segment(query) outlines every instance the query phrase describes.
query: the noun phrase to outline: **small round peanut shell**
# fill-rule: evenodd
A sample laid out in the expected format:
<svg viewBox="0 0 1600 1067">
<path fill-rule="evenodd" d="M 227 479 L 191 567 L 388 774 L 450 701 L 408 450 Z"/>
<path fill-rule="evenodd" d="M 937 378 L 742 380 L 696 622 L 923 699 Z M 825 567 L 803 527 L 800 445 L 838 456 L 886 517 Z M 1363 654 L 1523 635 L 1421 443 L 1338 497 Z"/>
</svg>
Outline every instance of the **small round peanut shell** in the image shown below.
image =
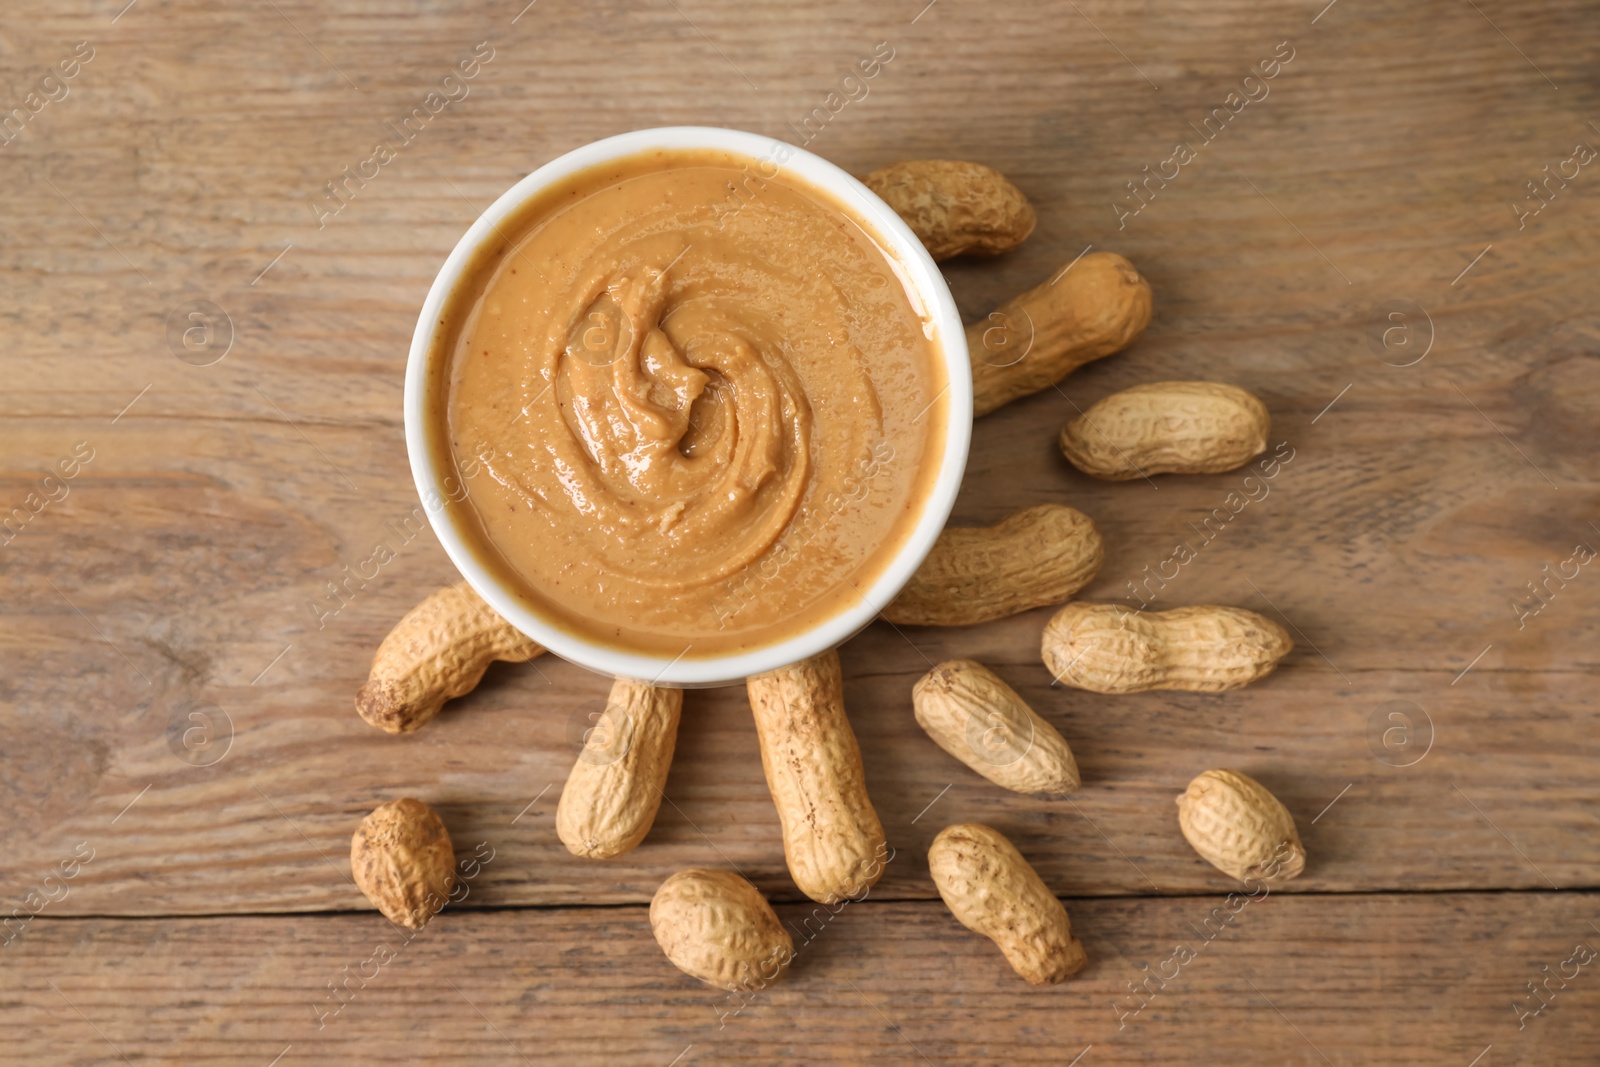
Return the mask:
<svg viewBox="0 0 1600 1067">
<path fill-rule="evenodd" d="M 423 927 L 447 902 L 455 882 L 456 865 L 451 840 L 440 816 L 424 802 L 408 796 L 382 805 L 365 817 L 352 838 L 351 857 L 353 880 L 370 901 L 391 921 L 415 930 Z"/>
<path fill-rule="evenodd" d="M 666 957 L 683 972 L 711 985 L 731 991 L 764 989 L 785 970 L 795 954 L 791 938 L 764 897 L 746 880 L 732 871 L 690 867 L 671 876 L 659 887 L 652 900 L 649 915 L 653 934 Z"/>
<path fill-rule="evenodd" d="M 1307 857 L 1292 817 L 1282 803 L 1257 781 L 1239 771 L 1209 770 L 1196 777 L 1177 801 L 1180 828 L 1191 845 L 1208 862 L 1239 881 L 1284 882 L 1302 873 Z"/>
</svg>

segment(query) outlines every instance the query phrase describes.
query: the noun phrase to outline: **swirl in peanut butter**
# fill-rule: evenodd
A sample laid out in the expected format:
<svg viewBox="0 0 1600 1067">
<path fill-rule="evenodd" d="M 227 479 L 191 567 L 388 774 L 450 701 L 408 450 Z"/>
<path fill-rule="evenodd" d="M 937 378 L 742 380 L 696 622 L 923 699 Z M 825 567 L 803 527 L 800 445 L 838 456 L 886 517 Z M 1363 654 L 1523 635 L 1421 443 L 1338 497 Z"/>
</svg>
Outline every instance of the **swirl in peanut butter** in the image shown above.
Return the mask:
<svg viewBox="0 0 1600 1067">
<path fill-rule="evenodd" d="M 534 607 L 584 636 L 631 650 L 703 656 L 774 643 L 855 604 L 913 527 L 937 469 L 942 438 L 944 380 L 930 339 L 891 261 L 866 230 L 824 196 L 780 174 L 752 183 L 743 161 L 706 153 L 646 156 L 578 177 L 531 205 L 517 235 L 481 266 L 453 344 L 448 407 L 449 442 L 458 466 L 480 468 L 460 509 L 484 559 L 512 575 Z"/>
</svg>

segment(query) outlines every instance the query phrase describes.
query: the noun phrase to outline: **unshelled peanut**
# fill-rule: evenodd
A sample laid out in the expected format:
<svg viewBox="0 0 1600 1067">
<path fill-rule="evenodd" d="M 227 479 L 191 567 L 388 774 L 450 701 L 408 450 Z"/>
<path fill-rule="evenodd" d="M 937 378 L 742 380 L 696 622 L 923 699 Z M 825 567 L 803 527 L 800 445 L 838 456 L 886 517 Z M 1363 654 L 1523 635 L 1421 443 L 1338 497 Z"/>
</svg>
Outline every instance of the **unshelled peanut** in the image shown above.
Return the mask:
<svg viewBox="0 0 1600 1067">
<path fill-rule="evenodd" d="M 1046 389 L 1078 367 L 1121 350 L 1142 333 L 1151 318 L 1151 286 L 1124 257 L 1113 253 L 1095 252 L 1083 256 L 1049 280 L 1015 298 L 965 329 L 973 377 L 975 417 L 987 414 L 1013 400 Z"/>
<path fill-rule="evenodd" d="M 414 731 L 436 716 L 446 701 L 472 691 L 492 661 L 524 662 L 546 651 L 513 627 L 483 601 L 467 583 L 461 582 L 432 594 L 405 615 L 384 640 L 374 658 L 367 681 L 357 694 L 356 707 L 363 720 L 392 734 Z"/>
<path fill-rule="evenodd" d="M 593 858 L 608 858 L 631 850 L 644 840 L 660 807 L 675 745 L 683 697 L 682 689 L 658 687 L 619 678 L 614 683 L 605 709 L 591 728 L 559 800 L 556 817 L 557 834 L 572 854 Z"/>
<path fill-rule="evenodd" d="M 455 859 L 449 834 L 437 813 L 422 801 L 412 798 L 402 798 L 380 806 L 364 818 L 352 838 L 351 859 L 353 880 L 365 895 L 390 921 L 414 929 L 421 928 L 445 905 L 455 884 Z"/>
<path fill-rule="evenodd" d="M 922 160 L 899 163 L 871 172 L 861 180 L 903 218 L 936 261 L 967 253 L 993 256 L 1015 248 L 1032 233 L 1037 221 L 1034 210 L 1019 189 L 995 169 L 977 163 L 941 160 Z"/>
<path fill-rule="evenodd" d="M 915 684 L 912 694 L 916 721 L 941 748 L 989 780 L 1005 788 L 1028 794 L 1065 794 L 1078 790 L 1081 778 L 1072 751 L 1063 737 L 1041 717 L 1009 686 L 980 663 L 970 660 L 953 660 L 938 664 Z"/>
<path fill-rule="evenodd" d="M 658 888 L 648 911 L 653 934 L 666 957 L 683 972 L 711 985 L 733 991 L 761 990 L 781 975 L 794 956 L 793 942 L 771 907 L 754 886 L 732 871 L 692 868 L 673 874 Z"/>
<path fill-rule="evenodd" d="M 972 625 L 1067 600 L 1094 578 L 1104 557 L 1103 541 L 1093 522 L 1080 511 L 1061 505 L 1045 504 L 1023 510 L 990 527 L 946 527 L 913 577 L 881 614 L 896 625 Z"/>
<path fill-rule="evenodd" d="M 1172 381 L 1138 385 L 1104 398 L 1065 426 L 1058 441 L 1066 458 L 1082 472 L 1103 480 L 1122 481 L 1163 473 L 1216 473 L 1235 469 L 1265 450 L 1271 420 L 1264 404 L 1249 392 L 1231 385 L 1201 381 Z"/>
<path fill-rule="evenodd" d="M 997 831 L 983 824 L 969 823 L 946 827 L 935 839 L 929 851 L 930 873 L 946 906 L 964 926 L 993 940 L 1017 974 L 1036 985 L 1057 984 L 1083 969 L 1088 960 L 1082 944 L 1073 936 L 1067 911 L 1010 841 Z"/>
<path fill-rule="evenodd" d="M 1119 604 L 1073 602 L 1062 607 L 1045 626 L 1041 648 L 1044 663 L 1059 682 L 1103 694 L 1133 693 L 1156 689 L 1216 692 L 1240 688 L 1269 674 L 1294 645 L 1287 632 L 1272 621 L 1245 609 L 1217 606 L 1187 606 L 1161 612 L 1131 611 Z"/>
<path fill-rule="evenodd" d="M 889 855 L 880 821 L 867 794 L 859 746 L 845 714 L 842 677 L 838 654 L 831 650 L 785 668 L 748 677 L 747 690 L 757 728 L 765 776 L 780 819 L 787 865 L 798 888 L 809 898 L 828 905 L 865 892 L 882 874 Z"/>
<path fill-rule="evenodd" d="M 1292 817 L 1282 803 L 1255 779 L 1233 770 L 1209 770 L 1196 777 L 1177 801 L 1180 827 L 1186 839 L 1205 860 L 1236 879 L 1274 883 L 1294 878 L 1302 873 L 1307 858 Z"/>
</svg>

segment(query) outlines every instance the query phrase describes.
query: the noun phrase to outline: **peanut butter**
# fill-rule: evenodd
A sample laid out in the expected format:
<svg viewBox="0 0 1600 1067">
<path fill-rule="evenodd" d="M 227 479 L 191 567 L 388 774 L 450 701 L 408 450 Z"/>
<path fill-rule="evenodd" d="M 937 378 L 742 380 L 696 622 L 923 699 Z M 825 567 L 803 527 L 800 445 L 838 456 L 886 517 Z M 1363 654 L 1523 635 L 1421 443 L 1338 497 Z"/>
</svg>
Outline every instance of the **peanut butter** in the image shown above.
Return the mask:
<svg viewBox="0 0 1600 1067">
<path fill-rule="evenodd" d="M 437 439 L 469 489 L 449 512 L 474 552 L 541 615 L 588 639 L 636 652 L 701 657 L 758 648 L 785 639 L 855 604 L 910 535 L 943 456 L 946 381 L 929 326 L 889 255 L 865 225 L 823 193 L 772 166 L 753 172 L 751 160 L 721 153 L 662 150 L 592 169 L 547 190 L 500 228 L 504 241 L 483 252 L 450 302 L 435 365 L 444 432 Z"/>
</svg>

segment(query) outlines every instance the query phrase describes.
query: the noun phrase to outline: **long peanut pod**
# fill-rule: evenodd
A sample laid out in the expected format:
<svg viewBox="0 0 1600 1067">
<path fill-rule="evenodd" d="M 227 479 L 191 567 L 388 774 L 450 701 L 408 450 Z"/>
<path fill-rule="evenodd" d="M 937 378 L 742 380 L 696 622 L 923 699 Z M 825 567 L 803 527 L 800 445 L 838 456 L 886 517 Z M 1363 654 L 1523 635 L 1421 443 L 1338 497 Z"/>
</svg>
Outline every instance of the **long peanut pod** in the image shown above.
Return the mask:
<svg viewBox="0 0 1600 1067">
<path fill-rule="evenodd" d="M 1151 315 L 1151 287 L 1128 260 L 1117 254 L 1100 252 L 1082 256 L 1054 278 L 1007 302 L 987 317 L 965 328 L 974 382 L 974 415 L 988 414 L 1011 401 L 1045 389 L 1083 364 L 1115 353 L 1133 341 L 1148 325 Z"/>
<path fill-rule="evenodd" d="M 866 790 L 859 747 L 844 710 L 842 674 L 837 652 L 829 651 L 790 666 L 747 678 L 747 689 L 758 732 L 764 770 L 781 821 L 787 865 L 796 884 L 809 898 L 828 905 L 863 892 L 880 878 L 888 858 L 884 832 Z"/>
<path fill-rule="evenodd" d="M 1047 624 L 1041 640 L 1041 656 L 1054 677 L 1065 684 L 1105 695 L 1162 690 L 1220 692 L 1239 688 L 1267 676 L 1294 646 L 1288 632 L 1271 620 L 1245 609 L 1209 605 L 1180 607 L 1158 612 L 1130 611 L 1120 604 L 1072 602 L 1060 609 Z"/>
<path fill-rule="evenodd" d="M 897 625 L 965 626 L 982 623 L 1069 599 L 1093 579 L 1103 562 L 1103 541 L 1093 522 L 1085 514 L 1064 505 L 1045 504 L 1019 511 L 991 527 L 948 527 L 942 531 L 929 555 L 896 597 L 881 611 L 884 618 Z"/>
<path fill-rule="evenodd" d="M 683 696 L 682 689 L 658 687 L 619 678 L 614 682 L 606 708 L 598 722 L 587 731 L 584 745 L 560 797 L 556 817 L 557 835 L 573 855 L 605 859 L 634 849 L 648 833 L 660 806 L 675 746 Z"/>
<path fill-rule="evenodd" d="M 374 658 L 368 680 L 355 697 L 358 713 L 370 724 L 391 733 L 411 732 L 431 720 L 447 701 L 472 691 L 492 661 L 524 662 L 542 654 L 546 650 L 513 627 L 483 601 L 467 583 L 461 582 L 435 592 L 406 614 L 382 642 Z"/>
</svg>

